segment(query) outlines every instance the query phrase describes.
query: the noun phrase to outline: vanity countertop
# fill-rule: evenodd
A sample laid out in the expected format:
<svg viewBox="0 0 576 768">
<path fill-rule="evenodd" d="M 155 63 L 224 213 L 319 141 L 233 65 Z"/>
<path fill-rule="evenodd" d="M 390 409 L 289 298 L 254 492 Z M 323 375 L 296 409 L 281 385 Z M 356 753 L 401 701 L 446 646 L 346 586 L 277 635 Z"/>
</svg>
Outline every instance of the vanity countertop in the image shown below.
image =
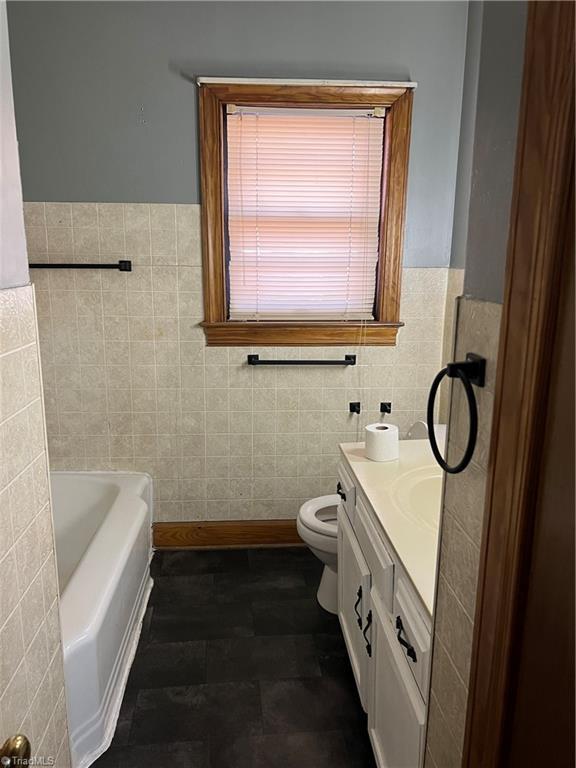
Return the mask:
<svg viewBox="0 0 576 768">
<path fill-rule="evenodd" d="M 442 472 L 433 457 L 428 440 L 401 440 L 400 445 L 399 460 L 387 462 L 376 462 L 365 458 L 364 443 L 345 443 L 340 445 L 340 449 L 360 488 L 367 499 L 386 535 L 396 552 L 428 612 L 432 616 L 435 589 L 438 549 L 438 537 L 442 492 Z"/>
</svg>

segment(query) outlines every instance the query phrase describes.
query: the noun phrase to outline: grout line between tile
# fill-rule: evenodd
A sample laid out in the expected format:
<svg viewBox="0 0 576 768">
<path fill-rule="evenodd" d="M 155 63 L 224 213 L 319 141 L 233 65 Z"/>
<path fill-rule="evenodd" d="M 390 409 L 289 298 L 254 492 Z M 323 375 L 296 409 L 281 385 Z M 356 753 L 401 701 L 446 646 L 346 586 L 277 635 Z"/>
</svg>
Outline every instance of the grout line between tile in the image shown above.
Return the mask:
<svg viewBox="0 0 576 768">
<path fill-rule="evenodd" d="M 25 412 L 34 405 L 41 400 L 40 394 L 35 397 L 23 406 L 6 417 L 0 421 L 0 427 L 6 425 L 9 421 Z"/>
</svg>

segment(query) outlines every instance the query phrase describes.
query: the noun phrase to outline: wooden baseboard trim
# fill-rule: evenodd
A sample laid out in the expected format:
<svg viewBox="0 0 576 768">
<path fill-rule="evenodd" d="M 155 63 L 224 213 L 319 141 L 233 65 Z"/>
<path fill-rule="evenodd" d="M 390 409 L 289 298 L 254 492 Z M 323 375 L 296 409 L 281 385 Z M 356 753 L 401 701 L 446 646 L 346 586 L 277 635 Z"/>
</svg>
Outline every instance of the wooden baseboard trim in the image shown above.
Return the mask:
<svg viewBox="0 0 576 768">
<path fill-rule="evenodd" d="M 208 521 L 202 522 L 176 522 L 154 523 L 153 528 L 153 546 L 158 549 L 185 549 L 263 547 L 304 545 L 297 532 L 296 520 L 275 520 Z"/>
</svg>

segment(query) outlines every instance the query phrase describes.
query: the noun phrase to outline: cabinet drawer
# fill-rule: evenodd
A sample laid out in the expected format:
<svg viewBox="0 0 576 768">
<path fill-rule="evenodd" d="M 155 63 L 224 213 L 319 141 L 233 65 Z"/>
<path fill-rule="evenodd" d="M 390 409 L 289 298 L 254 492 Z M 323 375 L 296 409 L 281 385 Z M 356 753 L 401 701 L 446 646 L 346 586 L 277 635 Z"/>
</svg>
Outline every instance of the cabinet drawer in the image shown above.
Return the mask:
<svg viewBox="0 0 576 768">
<path fill-rule="evenodd" d="M 355 517 L 356 495 L 356 490 L 354 481 L 342 462 L 338 465 L 337 476 L 337 488 L 341 498 L 341 504 L 346 512 L 351 523 L 354 524 Z"/>
<path fill-rule="evenodd" d="M 430 657 L 430 645 L 431 639 L 429 630 L 417 610 L 414 599 L 411 594 L 411 589 L 401 576 L 397 580 L 394 597 L 393 628 L 396 635 L 397 643 L 401 649 L 413 674 L 423 698 L 427 701 Z"/>
<path fill-rule="evenodd" d="M 378 593 L 384 607 L 388 613 L 392 614 L 393 609 L 394 563 L 387 550 L 383 540 L 371 519 L 370 513 L 366 508 L 361 498 L 357 496 L 355 529 L 360 546 L 368 562 L 372 575 L 372 586 Z"/>
</svg>

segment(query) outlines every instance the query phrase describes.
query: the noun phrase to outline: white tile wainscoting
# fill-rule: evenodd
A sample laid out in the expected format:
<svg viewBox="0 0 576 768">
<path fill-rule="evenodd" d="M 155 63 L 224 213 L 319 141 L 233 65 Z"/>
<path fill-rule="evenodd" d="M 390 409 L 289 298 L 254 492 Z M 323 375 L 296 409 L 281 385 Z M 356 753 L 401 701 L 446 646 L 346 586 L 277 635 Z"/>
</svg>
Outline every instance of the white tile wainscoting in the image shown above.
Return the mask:
<svg viewBox="0 0 576 768">
<path fill-rule="evenodd" d="M 479 417 L 478 439 L 473 461 L 462 474 L 446 475 L 445 483 L 433 652 L 429 717 L 425 768 L 459 768 L 462 760 L 479 564 L 496 375 L 501 308 L 501 304 L 460 297 L 458 301 L 455 353 L 462 360 L 468 352 L 476 352 L 487 359 L 486 387 L 475 390 Z M 468 436 L 469 424 L 466 401 L 462 387 L 455 385 L 451 407 L 448 458 L 452 464 L 462 456 Z"/>
<path fill-rule="evenodd" d="M 199 214 L 198 205 L 25 203 L 25 218 L 30 261 L 115 261 L 124 257 L 133 261 L 133 272 L 78 270 L 32 270 L 37 296 L 50 458 L 53 469 L 109 469 L 147 471 L 154 477 L 157 521 L 295 517 L 302 500 L 333 491 L 339 442 L 360 439 L 362 426 L 379 418 L 379 402 L 393 402 L 392 419 L 404 432 L 415 419 L 423 418 L 429 385 L 442 361 L 448 268 L 408 268 L 403 271 L 401 316 L 405 324 L 395 348 L 207 348 L 199 322 L 203 319 Z M 264 357 L 340 357 L 345 353 L 357 353 L 358 365 L 346 368 L 250 368 L 245 358 L 252 350 Z M 363 409 L 360 417 L 348 413 L 348 401 L 361 400 Z"/>
<path fill-rule="evenodd" d="M 3 580 L 0 590 L 0 727 L 1 739 L 22 732 L 30 738 L 33 758 L 54 760 L 55 768 L 68 768 L 70 764 L 59 618 L 59 605 L 48 478 L 33 287 L 29 285 L 0 291 L 0 570 Z"/>
</svg>

